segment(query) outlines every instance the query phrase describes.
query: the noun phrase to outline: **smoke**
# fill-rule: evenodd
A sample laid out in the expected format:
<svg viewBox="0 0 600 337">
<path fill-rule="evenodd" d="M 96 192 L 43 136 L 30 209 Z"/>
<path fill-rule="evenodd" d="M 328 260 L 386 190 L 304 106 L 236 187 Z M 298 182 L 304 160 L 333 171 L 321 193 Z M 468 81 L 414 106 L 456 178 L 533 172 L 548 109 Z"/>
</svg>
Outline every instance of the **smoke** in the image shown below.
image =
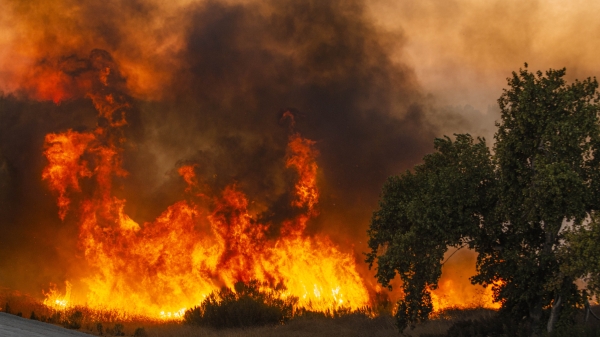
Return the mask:
<svg viewBox="0 0 600 337">
<path fill-rule="evenodd" d="M 168 114 L 153 113 L 156 120 L 148 122 L 161 127 L 158 144 L 170 144 L 170 148 L 157 151 L 179 155 L 201 149 L 205 157 L 197 159 L 201 167 L 207 167 L 207 176 L 225 176 L 224 184 L 235 179 L 254 195 L 267 197 L 269 203 L 279 196 L 272 193 L 286 177 L 278 178 L 286 142 L 286 130 L 278 125 L 281 112 L 290 110 L 296 113 L 296 127 L 304 136 L 317 141 L 320 157 L 323 214 L 328 214 L 341 207 L 344 214 L 358 207 L 369 213 L 376 197 L 383 180 L 392 173 L 412 166 L 431 145 L 435 132 L 425 117 L 421 96 L 411 69 L 402 65 L 394 64 L 388 55 L 389 45 L 403 42 L 396 36 L 382 34 L 372 25 L 360 2 L 296 2 L 271 2 L 266 10 L 257 5 L 241 5 L 227 6 L 211 2 L 202 4 L 189 12 L 195 25 L 189 29 L 186 53 L 182 56 L 183 70 L 177 77 L 179 90 Z M 344 226 L 348 232 L 360 226 L 359 235 L 364 235 L 365 225 L 328 221 L 326 227 Z"/>
<path fill-rule="evenodd" d="M 375 0 L 369 2 L 370 11 L 376 16 L 379 24 L 389 30 L 403 30 L 407 37 L 407 43 L 395 55 L 413 66 L 414 71 L 426 93 L 432 94 L 439 105 L 447 105 L 463 116 L 463 107 L 469 105 L 478 111 L 479 115 L 464 114 L 471 122 L 470 131 L 474 134 L 484 134 L 489 141 L 493 134 L 494 120 L 499 119 L 496 101 L 506 84 L 506 78 L 526 62 L 533 71 L 567 67 L 568 80 L 581 79 L 600 75 L 600 69 L 596 60 L 600 46 L 600 42 L 594 38 L 600 30 L 600 24 L 594 18 L 600 4 L 583 1 L 530 1 L 526 3 L 513 0 L 475 1 L 471 0 L 433 1 L 397 1 Z M 443 127 L 444 133 L 451 133 L 455 130 Z"/>
</svg>

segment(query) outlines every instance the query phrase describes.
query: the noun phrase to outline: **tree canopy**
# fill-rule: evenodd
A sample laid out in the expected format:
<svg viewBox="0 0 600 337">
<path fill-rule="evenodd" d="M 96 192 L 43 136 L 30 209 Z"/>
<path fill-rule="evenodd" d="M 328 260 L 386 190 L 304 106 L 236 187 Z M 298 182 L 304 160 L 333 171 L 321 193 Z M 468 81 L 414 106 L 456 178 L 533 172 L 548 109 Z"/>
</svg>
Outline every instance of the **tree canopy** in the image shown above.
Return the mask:
<svg viewBox="0 0 600 337">
<path fill-rule="evenodd" d="M 426 319 L 433 309 L 429 290 L 435 289 L 441 273 L 443 257 L 448 247 L 467 246 L 477 252 L 477 273 L 470 281 L 494 288 L 495 299 L 502 304 L 502 312 L 520 322 L 524 316 L 534 331 L 547 327 L 550 332 L 557 322 L 567 322 L 572 319 L 573 308 L 584 300 L 587 293 L 574 285 L 574 280 L 590 270 L 583 261 L 580 268 L 565 268 L 575 259 L 581 262 L 582 251 L 593 252 L 597 265 L 600 258 L 600 249 L 581 248 L 590 246 L 597 247 L 589 237 L 597 234 L 589 224 L 591 217 L 600 207 L 600 134 L 598 81 L 588 78 L 568 85 L 564 79 L 566 69 L 530 73 L 526 66 L 508 78 L 508 86 L 498 100 L 501 116 L 492 152 L 482 138 L 475 139 L 467 134 L 455 135 L 455 141 L 448 137 L 434 140 L 435 152 L 424 157 L 423 163 L 400 175 L 388 178 L 383 187 L 378 210 L 374 212 L 368 232 L 370 249 L 366 261 L 372 266 L 376 264 L 376 277 L 381 284 L 388 286 L 396 274 L 400 277 L 405 297 L 398 302 L 396 317 L 400 330 Z"/>
</svg>

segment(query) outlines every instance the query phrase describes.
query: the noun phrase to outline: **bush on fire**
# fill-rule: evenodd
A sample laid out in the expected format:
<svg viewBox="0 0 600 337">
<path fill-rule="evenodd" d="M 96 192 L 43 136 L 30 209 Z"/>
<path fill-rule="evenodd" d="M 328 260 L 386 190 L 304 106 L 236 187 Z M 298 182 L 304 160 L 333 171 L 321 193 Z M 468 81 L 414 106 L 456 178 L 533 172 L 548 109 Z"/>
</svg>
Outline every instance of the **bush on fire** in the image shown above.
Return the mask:
<svg viewBox="0 0 600 337">
<path fill-rule="evenodd" d="M 239 282 L 235 284 L 233 290 L 225 287 L 218 291 L 213 292 L 204 299 L 200 305 L 186 311 L 184 317 L 185 323 L 194 325 L 207 326 L 216 328 L 245 327 L 263 325 L 273 325 L 283 323 L 291 318 L 293 313 L 293 308 L 297 301 L 296 297 L 281 297 L 281 289 L 266 291 L 260 290 L 260 284 L 255 280 L 248 283 Z"/>
</svg>

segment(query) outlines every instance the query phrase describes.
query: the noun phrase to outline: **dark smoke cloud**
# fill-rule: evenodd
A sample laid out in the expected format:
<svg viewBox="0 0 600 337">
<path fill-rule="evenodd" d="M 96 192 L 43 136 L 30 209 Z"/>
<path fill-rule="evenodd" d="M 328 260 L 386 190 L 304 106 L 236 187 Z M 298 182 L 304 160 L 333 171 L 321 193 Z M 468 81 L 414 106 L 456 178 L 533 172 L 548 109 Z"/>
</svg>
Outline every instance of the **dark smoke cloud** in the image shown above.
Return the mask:
<svg viewBox="0 0 600 337">
<path fill-rule="evenodd" d="M 320 216 L 308 226 L 311 232 L 324 231 L 347 248 L 354 246 L 358 257 L 365 248 L 366 230 L 371 212 L 375 208 L 380 188 L 386 177 L 412 167 L 430 150 L 438 129 L 429 119 L 431 111 L 411 68 L 393 59 L 392 52 L 402 47 L 404 36 L 382 32 L 377 28 L 362 1 L 329 1 L 304 0 L 233 4 L 211 1 L 191 4 L 177 13 L 178 28 L 170 23 L 163 25 L 165 37 L 171 29 L 181 31 L 176 49 L 160 54 L 143 55 L 147 50 L 129 36 L 132 25 L 127 16 L 135 22 L 148 24 L 155 21 L 158 5 L 139 2 L 126 6 L 127 15 L 119 14 L 120 2 L 90 2 L 78 8 L 78 17 L 68 17 L 69 25 L 81 25 L 84 33 L 98 38 L 98 45 L 72 31 L 75 39 L 83 43 L 67 46 L 65 55 L 54 49 L 48 57 L 76 55 L 76 59 L 85 59 L 93 48 L 105 49 L 121 67 L 128 81 L 132 80 L 131 63 L 139 58 L 141 64 L 150 64 L 161 92 L 154 98 L 139 94 L 138 82 L 127 87 L 137 110 L 129 116 L 123 166 L 131 174 L 119 182 L 116 193 L 128 200 L 126 211 L 138 222 L 150 221 L 170 204 L 183 197 L 184 183 L 176 173 L 177 165 L 194 162 L 209 192 L 215 195 L 225 186 L 235 182 L 255 202 L 253 206 L 264 221 L 276 222 L 289 215 L 289 199 L 295 177 L 293 171 L 285 169 L 286 145 L 290 132 L 287 124 L 281 121 L 282 112 L 291 111 L 296 119 L 295 130 L 315 141 L 319 155 Z M 84 98 L 73 98 L 58 105 L 26 99 L 21 96 L 4 95 L 0 102 L 0 182 L 2 198 L 0 228 L 0 284 L 35 291 L 46 284 L 79 273 L 82 258 L 76 247 L 77 228 L 74 221 L 59 222 L 53 195 L 41 180 L 43 140 L 46 133 L 72 129 L 88 130 L 96 124 L 92 103 Z M 157 69 L 170 64 L 168 77 Z M 60 31 L 59 25 L 50 27 L 48 31 Z M 144 61 L 166 55 L 161 61 Z M 25 279 L 32 280 L 26 285 L 19 284 Z"/>
<path fill-rule="evenodd" d="M 344 212 L 357 207 L 362 208 L 361 221 L 366 222 L 384 178 L 417 163 L 424 152 L 430 150 L 435 130 L 425 118 L 424 107 L 413 73 L 408 67 L 392 63 L 389 53 L 391 44 L 402 43 L 403 37 L 382 34 L 372 25 L 360 1 L 295 1 L 285 2 L 275 1 L 269 3 L 267 15 L 259 5 L 226 6 L 213 2 L 202 4 L 190 12 L 191 21 L 195 23 L 190 29 L 183 58 L 185 66 L 180 77 L 178 97 L 169 113 L 158 117 L 155 125 L 162 125 L 161 143 L 171 144 L 173 153 L 183 153 L 210 143 L 212 174 L 226 174 L 226 183 L 233 177 L 242 183 L 261 184 L 248 187 L 260 197 L 269 194 L 281 167 L 287 135 L 278 124 L 279 112 L 289 109 L 297 112 L 297 128 L 304 136 L 317 141 L 317 147 L 321 153 L 319 163 L 322 169 L 321 186 L 325 187 L 322 203 L 323 213 L 331 212 L 333 204 Z M 350 229 L 357 228 L 362 236 L 366 223 L 347 224 Z"/>
<path fill-rule="evenodd" d="M 41 172 L 45 164 L 42 153 L 45 134 L 66 128 L 85 129 L 95 124 L 95 112 L 90 102 L 69 102 L 58 106 L 48 102 L 25 101 L 11 96 L 0 98 L 0 184 L 1 188 L 0 197 L 0 283 L 4 286 L 38 292 L 42 288 L 47 287 L 47 283 L 63 281 L 70 269 L 76 269 L 76 252 L 77 228 L 60 222 L 56 215 L 55 199 L 41 180 Z"/>
</svg>

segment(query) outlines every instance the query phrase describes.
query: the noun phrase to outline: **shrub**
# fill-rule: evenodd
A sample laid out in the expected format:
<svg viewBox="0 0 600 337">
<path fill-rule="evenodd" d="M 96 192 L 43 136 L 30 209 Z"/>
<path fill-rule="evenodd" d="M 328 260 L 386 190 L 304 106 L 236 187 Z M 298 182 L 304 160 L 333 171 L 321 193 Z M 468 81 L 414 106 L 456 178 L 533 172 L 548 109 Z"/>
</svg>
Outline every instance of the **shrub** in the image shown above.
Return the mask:
<svg viewBox="0 0 600 337">
<path fill-rule="evenodd" d="M 375 310 L 369 307 L 363 307 L 355 309 L 352 309 L 348 307 L 340 307 L 328 309 L 324 311 L 318 311 L 310 309 L 303 307 L 299 307 L 294 310 L 294 318 L 321 319 L 321 318 L 342 319 L 342 320 L 347 319 L 353 320 L 351 319 L 357 318 L 361 319 L 366 318 L 375 317 Z"/>
<path fill-rule="evenodd" d="M 122 324 L 118 323 L 114 325 L 113 332 L 115 336 L 125 336 L 124 330 L 124 326 Z"/>
<path fill-rule="evenodd" d="M 282 298 L 281 294 L 283 289 L 277 289 L 269 291 L 260 291 L 260 285 L 256 280 L 248 283 L 239 282 L 234 285 L 234 290 L 224 287 L 219 291 L 211 293 L 200 305 L 186 311 L 184 318 L 185 323 L 219 328 L 232 327 L 244 327 L 273 324 L 280 324 L 292 318 L 293 310 L 297 298 L 292 297 Z"/>
<path fill-rule="evenodd" d="M 120 336 L 125 336 L 124 330 L 124 326 L 122 324 L 118 323 L 116 324 L 115 324 L 113 328 L 108 328 L 106 329 L 106 333 L 107 335 Z"/>
<path fill-rule="evenodd" d="M 83 319 L 83 313 L 80 311 L 75 311 L 67 317 L 67 319 L 63 322 L 63 326 L 66 328 L 71 329 L 75 329 L 76 330 L 81 328 Z"/>
<path fill-rule="evenodd" d="M 36 312 L 32 311 L 30 317 L 30 319 L 35 320 L 39 320 L 39 319 L 35 313 Z"/>
<path fill-rule="evenodd" d="M 146 337 L 148 336 L 144 328 L 142 327 L 140 327 L 136 329 L 133 336 L 136 337 Z"/>
<path fill-rule="evenodd" d="M 48 318 L 47 322 L 53 324 L 57 324 L 61 323 L 61 316 L 62 316 L 60 311 L 56 311 Z"/>
</svg>

